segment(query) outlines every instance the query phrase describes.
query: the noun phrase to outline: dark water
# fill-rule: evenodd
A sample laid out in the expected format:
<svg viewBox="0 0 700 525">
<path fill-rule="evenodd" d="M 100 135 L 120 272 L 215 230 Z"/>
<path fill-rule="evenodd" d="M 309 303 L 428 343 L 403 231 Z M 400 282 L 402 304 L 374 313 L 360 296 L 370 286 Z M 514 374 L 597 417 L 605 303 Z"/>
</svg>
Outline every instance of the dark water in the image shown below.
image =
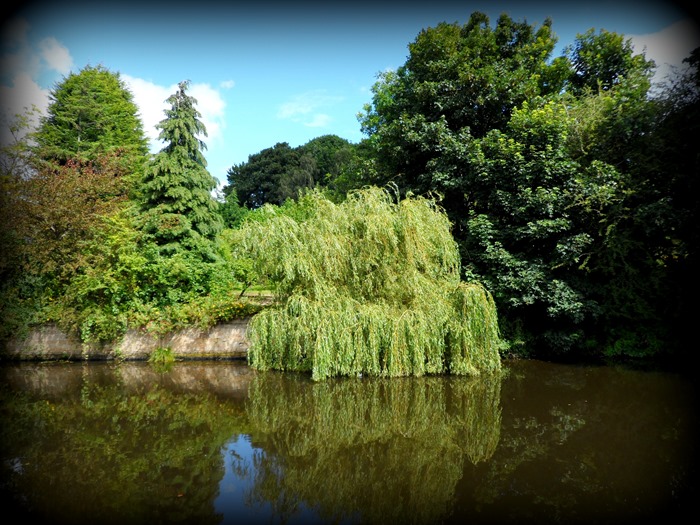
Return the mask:
<svg viewBox="0 0 700 525">
<path fill-rule="evenodd" d="M 535 361 L 508 361 L 503 376 L 486 378 L 432 377 L 396 379 L 336 379 L 314 384 L 306 375 L 256 372 L 240 362 L 178 362 L 170 370 L 159 370 L 146 363 L 7 364 L 1 367 L 2 523 L 147 523 L 248 524 L 365 523 L 369 524 L 498 523 L 630 523 L 653 518 L 672 520 L 694 510 L 697 495 L 695 386 L 688 380 L 673 374 L 608 367 L 558 365 Z"/>
</svg>

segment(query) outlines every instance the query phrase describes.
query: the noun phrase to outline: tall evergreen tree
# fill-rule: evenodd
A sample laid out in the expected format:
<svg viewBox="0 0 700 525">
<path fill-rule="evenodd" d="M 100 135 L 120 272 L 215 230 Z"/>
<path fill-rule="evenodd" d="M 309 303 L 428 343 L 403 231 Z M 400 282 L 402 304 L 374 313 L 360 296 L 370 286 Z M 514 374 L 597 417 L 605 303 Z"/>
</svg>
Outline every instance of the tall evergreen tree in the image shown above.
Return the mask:
<svg viewBox="0 0 700 525">
<path fill-rule="evenodd" d="M 63 165 L 73 158 L 82 161 L 96 161 L 98 157 L 118 151 L 126 166 L 135 167 L 143 164 L 148 153 L 148 144 L 133 96 L 120 77 L 119 73 L 114 73 L 101 66 L 94 67 L 88 66 L 76 74 L 71 73 L 51 91 L 47 115 L 42 118 L 40 126 L 35 135 L 37 157 L 45 161 Z"/>
<path fill-rule="evenodd" d="M 146 167 L 142 186 L 145 229 L 155 237 L 157 242 L 167 254 L 182 248 L 190 248 L 200 239 L 213 240 L 222 227 L 222 221 L 217 209 L 218 204 L 211 194 L 216 187 L 216 180 L 206 169 L 207 164 L 203 154 L 206 144 L 198 137 L 206 135 L 206 128 L 200 120 L 201 115 L 195 106 L 197 101 L 186 93 L 190 81 L 179 82 L 177 91 L 166 100 L 172 107 L 165 111 L 167 117 L 156 126 L 160 130 L 159 139 L 167 143 Z"/>
</svg>

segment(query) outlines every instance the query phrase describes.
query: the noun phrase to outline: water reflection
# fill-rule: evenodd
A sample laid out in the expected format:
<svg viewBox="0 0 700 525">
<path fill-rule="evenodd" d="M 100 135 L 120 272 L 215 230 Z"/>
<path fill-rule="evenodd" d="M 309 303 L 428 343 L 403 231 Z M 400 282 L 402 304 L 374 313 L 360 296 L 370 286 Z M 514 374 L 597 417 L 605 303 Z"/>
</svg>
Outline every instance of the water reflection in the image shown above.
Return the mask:
<svg viewBox="0 0 700 525">
<path fill-rule="evenodd" d="M 456 377 L 334 379 L 316 384 L 306 374 L 256 373 L 240 362 L 176 363 L 169 371 L 158 371 L 144 363 L 25 364 L 0 366 L 1 505 L 7 516 L 13 508 L 39 523 L 464 523 L 620 523 L 660 515 L 669 520 L 688 510 L 689 497 L 697 494 L 695 389 L 693 383 L 675 375 L 607 367 L 578 367 L 525 361 L 506 363 L 504 376 L 475 379 Z"/>
<path fill-rule="evenodd" d="M 314 509 L 321 521 L 334 522 L 354 517 L 363 523 L 433 523 L 448 515 L 456 486 L 466 462 L 476 463 L 489 460 L 499 442 L 500 422 L 500 376 L 481 378 L 432 377 L 381 379 L 337 379 L 311 384 L 307 377 L 268 373 L 257 377 L 252 384 L 246 411 L 254 431 L 252 444 L 262 451 L 253 455 L 252 468 L 257 475 L 250 493 L 253 504 L 271 503 L 274 514 L 285 520 L 296 515 L 296 501 Z"/>
<path fill-rule="evenodd" d="M 177 383 L 145 366 L 110 367 L 87 365 L 20 367 L 4 378 L 17 389 L 3 392 L 3 425 L 2 429 L 3 491 L 4 497 L 43 523 L 218 523 L 222 517 L 212 514 L 211 503 L 218 491 L 218 483 L 222 475 L 221 444 L 243 428 L 245 416 L 240 404 L 226 403 L 208 391 L 189 392 L 188 374 L 181 374 Z"/>
</svg>

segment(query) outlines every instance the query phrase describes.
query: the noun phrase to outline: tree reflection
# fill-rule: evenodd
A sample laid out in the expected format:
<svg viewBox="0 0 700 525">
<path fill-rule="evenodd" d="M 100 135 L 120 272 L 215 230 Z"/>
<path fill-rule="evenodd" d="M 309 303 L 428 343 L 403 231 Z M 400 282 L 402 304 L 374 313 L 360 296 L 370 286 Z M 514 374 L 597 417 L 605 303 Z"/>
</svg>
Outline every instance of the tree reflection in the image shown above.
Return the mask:
<svg viewBox="0 0 700 525">
<path fill-rule="evenodd" d="M 2 478 L 3 508 L 16 509 L 20 515 L 29 514 L 38 523 L 199 523 L 218 523 L 222 517 L 215 515 L 212 504 L 223 472 L 220 449 L 223 443 L 242 428 L 243 412 L 234 405 L 222 402 L 210 394 L 181 394 L 153 384 L 131 391 L 118 384 L 103 387 L 85 381 L 78 395 L 65 395 L 59 401 L 25 393 L 2 391 Z"/>
<path fill-rule="evenodd" d="M 501 419 L 499 375 L 478 378 L 436 377 L 379 379 L 345 378 L 316 383 L 304 376 L 268 372 L 257 375 L 251 385 L 247 412 L 258 451 L 253 458 L 255 477 L 248 501 L 258 505 L 269 503 L 282 522 L 299 511 L 299 503 L 315 510 L 321 519 L 328 522 L 346 520 L 353 516 L 363 523 L 432 523 L 450 513 L 456 485 L 462 475 L 465 461 L 477 464 L 490 458 L 498 445 Z"/>
<path fill-rule="evenodd" d="M 636 372 L 619 368 L 557 365 L 539 362 L 510 362 L 502 375 L 481 377 L 443 376 L 395 378 L 336 378 L 314 383 L 308 374 L 257 372 L 230 364 L 176 364 L 170 372 L 160 374 L 147 365 L 34 365 L 0 367 L 0 506 L 8 517 L 15 508 L 30 510 L 29 523 L 269 523 L 304 522 L 312 516 L 320 523 L 575 523 L 639 521 L 653 515 L 680 519 L 691 506 L 697 493 L 695 384 L 668 374 Z"/>
</svg>

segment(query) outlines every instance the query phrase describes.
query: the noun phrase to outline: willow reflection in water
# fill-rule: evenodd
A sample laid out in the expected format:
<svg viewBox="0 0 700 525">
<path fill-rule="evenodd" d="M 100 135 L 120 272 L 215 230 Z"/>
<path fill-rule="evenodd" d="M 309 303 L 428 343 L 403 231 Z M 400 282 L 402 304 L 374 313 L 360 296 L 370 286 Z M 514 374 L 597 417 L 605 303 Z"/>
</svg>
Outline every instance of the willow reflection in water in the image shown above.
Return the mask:
<svg viewBox="0 0 700 525">
<path fill-rule="evenodd" d="M 456 485 L 462 476 L 465 460 L 474 463 L 488 460 L 496 449 L 500 433 L 499 375 L 477 378 L 457 378 L 435 377 L 383 379 L 342 379 L 313 384 L 298 376 L 296 383 L 304 383 L 301 388 L 288 376 L 267 373 L 253 382 L 247 412 L 255 432 L 254 444 L 262 451 L 253 457 L 253 469 L 257 473 L 250 500 L 258 504 L 271 503 L 275 514 L 285 520 L 296 513 L 296 502 L 304 501 L 324 522 L 335 522 L 355 516 L 363 523 L 435 523 L 448 516 Z"/>
<path fill-rule="evenodd" d="M 0 442 L 2 455 L 0 491 L 4 523 L 12 522 L 12 508 L 27 510 L 16 522 L 59 523 L 341 523 L 617 523 L 648 518 L 656 513 L 669 520 L 687 511 L 696 493 L 694 383 L 672 374 L 633 371 L 610 367 L 578 367 L 535 362 L 509 362 L 504 376 L 480 378 L 452 377 L 335 379 L 314 384 L 306 375 L 254 372 L 241 363 L 176 363 L 170 371 L 156 371 L 146 363 L 26 365 L 1 366 Z"/>
</svg>

